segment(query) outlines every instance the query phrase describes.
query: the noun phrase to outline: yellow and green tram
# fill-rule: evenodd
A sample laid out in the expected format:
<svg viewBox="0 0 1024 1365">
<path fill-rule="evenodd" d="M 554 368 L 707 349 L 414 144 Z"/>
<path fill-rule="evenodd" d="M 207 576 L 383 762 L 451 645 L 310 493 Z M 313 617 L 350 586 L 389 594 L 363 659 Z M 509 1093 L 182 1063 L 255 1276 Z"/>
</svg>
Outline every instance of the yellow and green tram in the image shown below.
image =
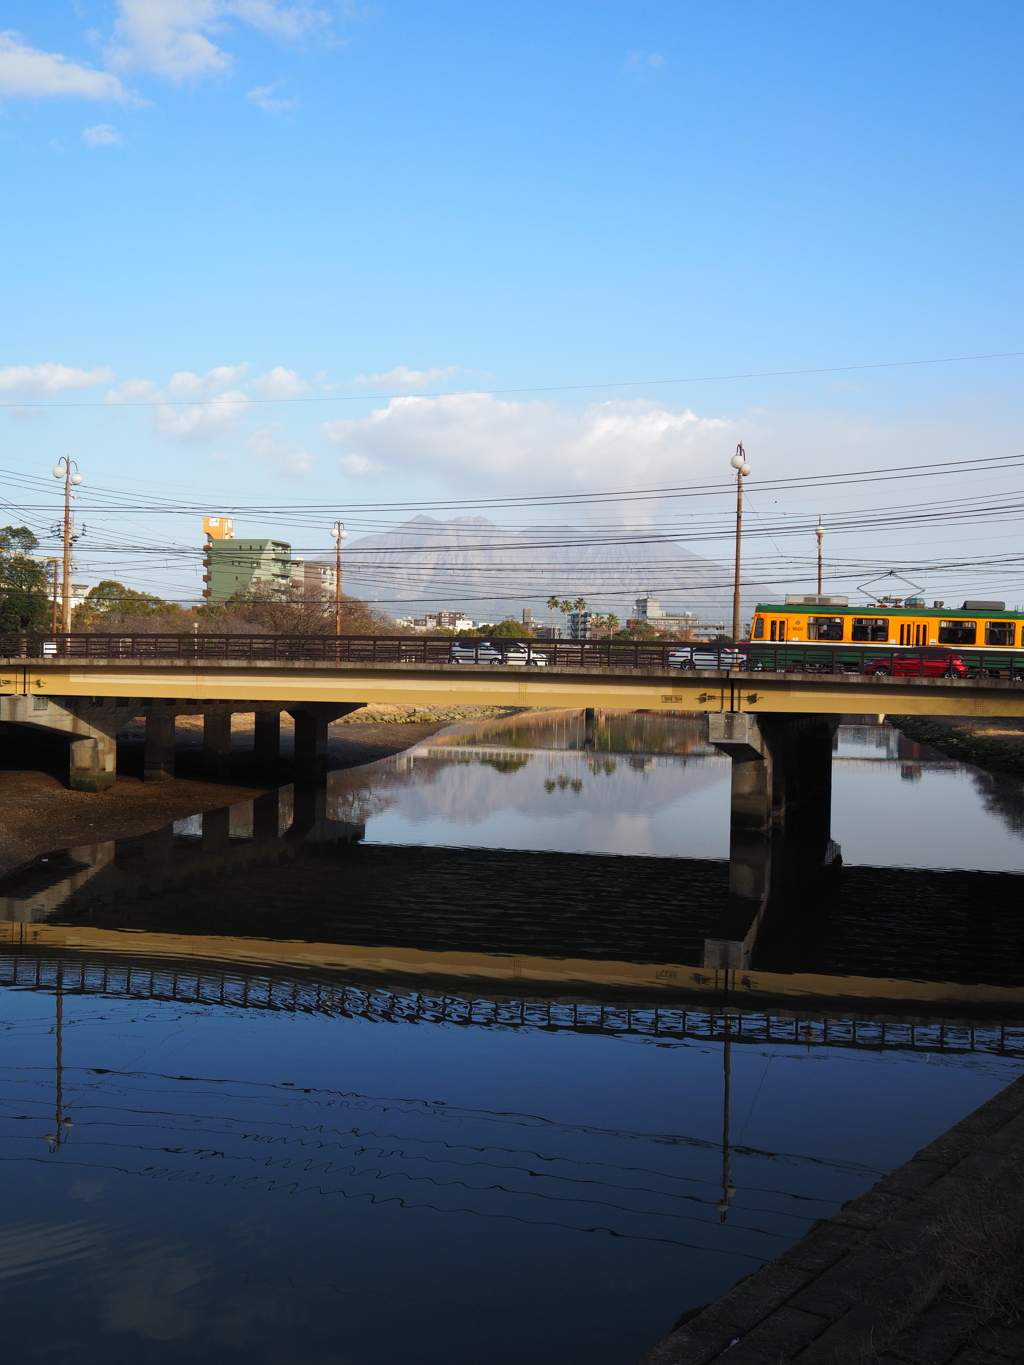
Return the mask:
<svg viewBox="0 0 1024 1365">
<path fill-rule="evenodd" d="M 787 598 L 782 605 L 759 603 L 754 613 L 748 650 L 751 663 L 769 667 L 814 667 L 818 655 L 824 665 L 826 652 L 831 666 L 859 669 L 866 656 L 874 651 L 881 656 L 902 650 L 918 651 L 941 646 L 954 649 L 971 671 L 1008 676 L 1024 675 L 1024 612 L 1007 611 L 1002 601 L 966 600 L 960 608 L 950 608 L 940 601 L 928 607 L 920 599 L 849 606 L 845 598 Z"/>
</svg>

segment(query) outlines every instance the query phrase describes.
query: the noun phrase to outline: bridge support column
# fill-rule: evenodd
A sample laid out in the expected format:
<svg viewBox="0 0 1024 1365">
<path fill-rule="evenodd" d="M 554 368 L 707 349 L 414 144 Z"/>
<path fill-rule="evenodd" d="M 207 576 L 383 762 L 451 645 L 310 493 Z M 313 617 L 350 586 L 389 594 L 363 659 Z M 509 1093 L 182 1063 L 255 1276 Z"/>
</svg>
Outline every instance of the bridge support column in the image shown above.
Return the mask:
<svg viewBox="0 0 1024 1365">
<path fill-rule="evenodd" d="M 203 749 L 203 769 L 207 776 L 222 780 L 228 776 L 230 765 L 231 715 L 216 715 L 206 714 L 204 718 Z"/>
<path fill-rule="evenodd" d="M 96 732 L 93 736 L 73 741 L 70 746 L 70 762 L 69 785 L 71 790 L 96 793 L 106 790 L 113 785 L 116 779 L 116 739 Z"/>
<path fill-rule="evenodd" d="M 277 767 L 280 759 L 280 711 L 257 711 L 255 715 L 254 732 L 254 758 L 257 768 L 269 770 Z"/>
<path fill-rule="evenodd" d="M 147 715 L 146 720 L 144 761 L 144 781 L 149 782 L 161 782 L 173 780 L 174 774 L 175 719 L 173 715 L 169 716 Z"/>
<path fill-rule="evenodd" d="M 838 721 L 838 716 L 724 713 L 709 716 L 709 739 L 732 759 L 729 902 L 719 924 L 705 942 L 704 966 L 749 968 L 756 935 L 772 897 L 793 888 L 838 859 L 838 849 L 830 839 L 832 740 Z"/>
<path fill-rule="evenodd" d="M 230 836 L 230 807 L 224 807 L 202 813 L 202 853 L 216 853 L 226 851 L 229 846 Z"/>
<path fill-rule="evenodd" d="M 309 703 L 299 707 L 287 708 L 295 723 L 294 766 L 296 778 L 315 779 L 326 774 L 327 764 L 328 725 L 333 721 L 361 707 L 362 703 L 349 704 Z"/>
</svg>

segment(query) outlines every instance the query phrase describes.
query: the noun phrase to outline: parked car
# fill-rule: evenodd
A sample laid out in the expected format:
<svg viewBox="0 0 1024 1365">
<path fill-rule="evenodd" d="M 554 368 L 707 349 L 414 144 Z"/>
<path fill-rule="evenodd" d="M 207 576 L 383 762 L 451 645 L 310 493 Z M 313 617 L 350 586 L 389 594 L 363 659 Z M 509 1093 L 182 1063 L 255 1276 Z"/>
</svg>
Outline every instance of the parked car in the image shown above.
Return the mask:
<svg viewBox="0 0 1024 1365">
<path fill-rule="evenodd" d="M 520 640 L 475 641 L 464 639 L 451 644 L 449 658 L 453 663 L 479 663 L 527 666 L 547 666 L 547 655 L 530 648 Z"/>
<path fill-rule="evenodd" d="M 684 669 L 730 669 L 745 668 L 747 656 L 742 649 L 731 647 L 718 648 L 707 645 L 697 645 L 670 651 L 668 655 L 668 667 Z"/>
<path fill-rule="evenodd" d="M 888 655 L 866 660 L 861 664 L 861 671 L 869 675 L 966 677 L 969 671 L 961 655 L 952 649 L 941 647 L 926 647 L 911 651 L 895 651 Z"/>
</svg>

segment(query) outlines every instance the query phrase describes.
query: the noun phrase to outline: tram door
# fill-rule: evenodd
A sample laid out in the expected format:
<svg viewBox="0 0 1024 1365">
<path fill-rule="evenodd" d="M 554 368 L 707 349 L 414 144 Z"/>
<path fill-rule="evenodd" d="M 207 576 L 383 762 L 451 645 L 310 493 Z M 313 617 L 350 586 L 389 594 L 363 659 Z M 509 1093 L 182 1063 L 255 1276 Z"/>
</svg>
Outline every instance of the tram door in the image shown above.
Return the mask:
<svg viewBox="0 0 1024 1365">
<path fill-rule="evenodd" d="M 926 624 L 902 623 L 899 628 L 900 633 L 899 640 L 900 645 L 906 646 L 920 647 L 926 645 Z"/>
<path fill-rule="evenodd" d="M 785 620 L 780 620 L 770 622 L 770 640 L 784 642 L 786 638 L 786 624 Z"/>
</svg>

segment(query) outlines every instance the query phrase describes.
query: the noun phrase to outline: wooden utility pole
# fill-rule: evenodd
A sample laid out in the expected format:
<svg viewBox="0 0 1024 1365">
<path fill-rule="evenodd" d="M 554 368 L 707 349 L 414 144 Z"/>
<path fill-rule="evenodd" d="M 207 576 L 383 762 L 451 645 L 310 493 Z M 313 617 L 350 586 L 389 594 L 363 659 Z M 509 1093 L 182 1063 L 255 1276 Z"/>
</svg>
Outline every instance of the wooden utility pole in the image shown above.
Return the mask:
<svg viewBox="0 0 1024 1365">
<path fill-rule="evenodd" d="M 73 528 L 70 504 L 72 486 L 80 485 L 83 481 L 76 464 L 66 456 L 61 459 L 53 470 L 53 476 L 64 481 L 63 558 L 62 607 L 61 630 L 65 635 L 71 631 L 70 609 L 71 589 L 71 553 L 73 542 Z"/>
<path fill-rule="evenodd" d="M 817 542 L 817 595 L 820 597 L 823 593 L 823 564 L 822 553 L 824 533 L 821 517 L 819 516 L 816 532 Z"/>
<path fill-rule="evenodd" d="M 51 593 L 52 603 L 52 631 L 53 635 L 57 635 L 58 623 L 58 567 L 59 561 L 56 557 L 49 561 L 52 565 L 52 589 Z"/>
<path fill-rule="evenodd" d="M 341 636 L 342 606 L 342 580 L 341 557 L 341 543 L 347 536 L 343 521 L 338 520 L 332 528 L 331 534 L 336 544 L 335 614 L 336 635 Z"/>
</svg>

